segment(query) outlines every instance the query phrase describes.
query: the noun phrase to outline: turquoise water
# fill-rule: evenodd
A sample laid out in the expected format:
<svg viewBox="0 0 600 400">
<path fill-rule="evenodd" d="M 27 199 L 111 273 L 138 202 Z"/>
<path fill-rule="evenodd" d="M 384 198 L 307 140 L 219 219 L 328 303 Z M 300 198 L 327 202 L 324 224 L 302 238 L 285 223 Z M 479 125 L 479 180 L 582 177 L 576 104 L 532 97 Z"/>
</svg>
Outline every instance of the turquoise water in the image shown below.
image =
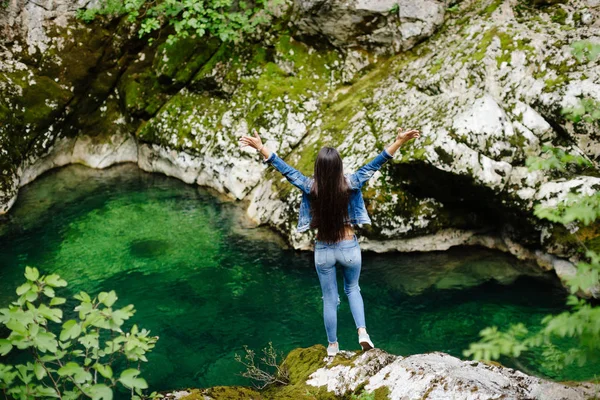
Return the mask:
<svg viewBox="0 0 600 400">
<path fill-rule="evenodd" d="M 321 295 L 311 252 L 290 250 L 278 235 L 263 227 L 256 229 L 244 214 L 243 207 L 214 193 L 161 175 L 144 173 L 129 163 L 100 171 L 74 165 L 49 172 L 22 189 L 14 209 L 0 220 L 0 306 L 4 307 L 15 298 L 14 290 L 22 281 L 25 265 L 35 266 L 43 273 L 58 273 L 70 283 L 61 293 L 65 298 L 83 289 L 91 294 L 114 289 L 120 297 L 115 306 L 134 304 L 137 310 L 131 322 L 161 337 L 142 370 L 153 390 L 251 383 L 240 376 L 241 365 L 234 360 L 235 353 L 242 354 L 244 344 L 258 352 L 271 340 L 275 348 L 285 353 L 294 348 L 327 343 L 321 313 Z M 471 247 L 440 252 L 378 254 L 364 251 L 361 285 L 369 331 L 376 345 L 394 354 L 407 355 L 439 350 L 459 357 L 484 327 L 494 324 L 503 327 L 520 320 L 534 330 L 543 316 L 564 310 L 565 293 L 556 279 L 501 252 Z M 555 374 L 540 367 L 541 355 L 528 353 L 517 366 L 527 372 L 559 379 L 587 379 L 600 371 L 572 368 Z M 349 350 L 359 350 L 353 323 L 338 272 L 341 302 L 338 319 L 340 347 Z"/>
</svg>

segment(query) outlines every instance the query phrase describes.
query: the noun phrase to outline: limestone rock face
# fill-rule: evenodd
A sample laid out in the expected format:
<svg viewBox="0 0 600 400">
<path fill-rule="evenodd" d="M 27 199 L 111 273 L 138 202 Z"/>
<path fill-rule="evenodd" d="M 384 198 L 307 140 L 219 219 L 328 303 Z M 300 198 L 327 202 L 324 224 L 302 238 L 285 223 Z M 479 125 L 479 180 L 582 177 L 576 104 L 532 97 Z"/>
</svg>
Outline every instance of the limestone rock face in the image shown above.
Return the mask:
<svg viewBox="0 0 600 400">
<path fill-rule="evenodd" d="M 5 6 L 0 8 L 0 35 L 5 41 L 10 42 L 16 39 L 22 39 L 27 48 L 28 55 L 32 55 L 39 52 L 43 53 L 47 50 L 51 39 L 48 34 L 48 29 L 52 30 L 54 26 L 66 27 L 70 19 L 76 10 L 86 5 L 91 6 L 99 2 L 95 0 L 90 1 L 84 0 L 8 0 Z"/>
<path fill-rule="evenodd" d="M 426 0 L 417 2 L 408 0 L 332 0 L 298 0 L 294 3 L 292 20 L 303 35 L 312 36 L 320 36 L 326 39 L 335 46 L 342 49 L 359 47 L 381 53 L 393 53 L 409 49 L 421 40 L 431 36 L 434 32 L 444 21 L 445 5 L 442 1 Z"/>
<path fill-rule="evenodd" d="M 376 349 L 357 355 L 348 351 L 336 357 L 343 358 L 349 361 L 331 367 L 325 366 L 312 373 L 305 384 L 317 387 L 326 386 L 328 392 L 332 392 L 338 396 L 348 395 L 360 387 L 364 386 L 364 392 L 371 393 L 383 390 L 389 399 L 407 399 L 423 398 L 444 400 L 449 398 L 481 400 L 502 398 L 529 399 L 586 399 L 598 389 L 590 384 L 581 384 L 577 386 L 570 386 L 527 375 L 509 368 L 472 361 L 464 361 L 444 353 L 436 352 L 405 357 L 391 355 L 382 350 Z"/>
</svg>

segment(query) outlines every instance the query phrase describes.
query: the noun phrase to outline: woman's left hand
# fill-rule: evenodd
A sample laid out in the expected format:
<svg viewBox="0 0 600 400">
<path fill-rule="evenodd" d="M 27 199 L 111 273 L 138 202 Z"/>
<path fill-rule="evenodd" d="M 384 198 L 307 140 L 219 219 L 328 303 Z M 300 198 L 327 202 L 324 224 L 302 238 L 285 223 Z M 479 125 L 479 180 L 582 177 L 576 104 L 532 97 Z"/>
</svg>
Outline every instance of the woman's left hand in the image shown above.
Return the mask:
<svg viewBox="0 0 600 400">
<path fill-rule="evenodd" d="M 254 136 L 243 136 L 239 139 L 241 143 L 242 141 L 241 147 L 246 146 L 250 146 L 258 150 L 262 147 L 262 141 L 260 137 L 255 129 L 253 129 Z"/>
</svg>

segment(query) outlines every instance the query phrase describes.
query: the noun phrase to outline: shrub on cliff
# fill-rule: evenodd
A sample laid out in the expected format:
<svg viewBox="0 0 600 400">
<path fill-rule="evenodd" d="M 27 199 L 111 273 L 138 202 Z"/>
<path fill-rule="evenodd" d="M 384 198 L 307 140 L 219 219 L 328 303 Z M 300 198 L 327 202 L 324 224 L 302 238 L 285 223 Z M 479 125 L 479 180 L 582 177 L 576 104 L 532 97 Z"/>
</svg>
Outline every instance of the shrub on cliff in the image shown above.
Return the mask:
<svg viewBox="0 0 600 400">
<path fill-rule="evenodd" d="M 160 1 L 140 0 L 101 0 L 98 8 L 87 8 L 78 10 L 78 17 L 88 22 L 92 21 L 97 15 L 107 15 L 117 17 L 126 15 L 130 22 L 139 22 L 138 35 L 142 37 L 159 29 L 166 24 L 172 27 L 175 33 L 170 34 L 167 41 L 171 44 L 178 39 L 194 35 L 201 37 L 206 34 L 219 38 L 224 42 L 235 42 L 240 40 L 244 35 L 255 31 L 259 25 L 263 25 L 270 21 L 273 9 L 284 2 L 283 0 L 238 0 L 164 0 Z"/>
</svg>

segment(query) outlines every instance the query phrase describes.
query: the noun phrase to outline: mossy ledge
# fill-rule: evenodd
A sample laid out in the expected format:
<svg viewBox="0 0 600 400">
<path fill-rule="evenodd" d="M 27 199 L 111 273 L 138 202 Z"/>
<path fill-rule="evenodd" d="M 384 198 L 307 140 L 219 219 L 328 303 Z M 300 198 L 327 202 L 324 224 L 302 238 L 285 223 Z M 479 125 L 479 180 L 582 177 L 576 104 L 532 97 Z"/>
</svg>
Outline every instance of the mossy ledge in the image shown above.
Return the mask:
<svg viewBox="0 0 600 400">
<path fill-rule="evenodd" d="M 288 385 L 271 385 L 262 390 L 256 390 L 249 387 L 237 386 L 227 387 L 221 386 L 204 389 L 192 388 L 161 392 L 169 400 L 222 400 L 226 399 L 253 400 L 294 400 L 301 399 L 330 400 L 339 399 L 344 400 L 367 399 L 379 400 L 388 399 L 478 399 L 519 398 L 552 400 L 557 399 L 588 399 L 600 390 L 600 385 L 588 382 L 572 383 L 553 382 L 527 375 L 496 363 L 485 363 L 474 361 L 465 361 L 441 352 L 412 355 L 407 357 L 392 355 L 380 349 L 365 351 L 342 351 L 334 357 L 327 357 L 325 346 L 319 344 L 306 348 L 293 349 L 286 357 L 280 366 L 288 370 L 290 378 Z"/>
</svg>

